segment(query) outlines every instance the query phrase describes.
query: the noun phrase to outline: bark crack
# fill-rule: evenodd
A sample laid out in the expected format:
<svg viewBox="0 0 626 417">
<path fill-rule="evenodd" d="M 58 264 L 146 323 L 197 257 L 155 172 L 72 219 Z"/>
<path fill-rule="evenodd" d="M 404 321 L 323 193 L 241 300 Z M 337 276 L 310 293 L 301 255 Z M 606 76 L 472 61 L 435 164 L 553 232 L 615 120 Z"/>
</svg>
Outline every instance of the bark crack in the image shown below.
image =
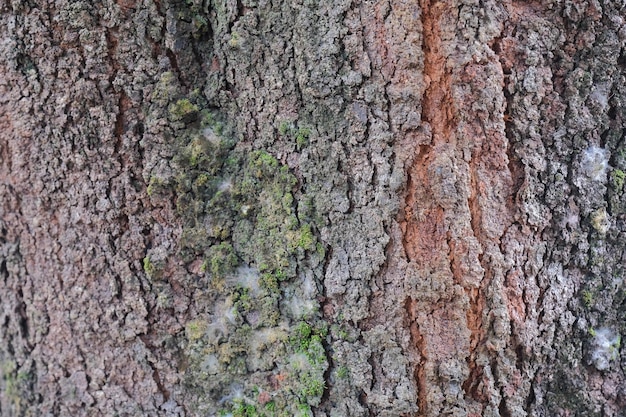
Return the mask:
<svg viewBox="0 0 626 417">
<path fill-rule="evenodd" d="M 425 415 L 428 408 L 427 391 L 427 379 L 425 375 L 425 371 L 424 364 L 427 359 L 425 343 L 424 338 L 420 332 L 416 315 L 416 302 L 410 297 L 408 297 L 405 302 L 405 309 L 409 322 L 409 329 L 412 343 L 416 348 L 420 358 L 414 369 L 414 376 L 418 390 L 418 411 L 421 415 Z"/>
</svg>

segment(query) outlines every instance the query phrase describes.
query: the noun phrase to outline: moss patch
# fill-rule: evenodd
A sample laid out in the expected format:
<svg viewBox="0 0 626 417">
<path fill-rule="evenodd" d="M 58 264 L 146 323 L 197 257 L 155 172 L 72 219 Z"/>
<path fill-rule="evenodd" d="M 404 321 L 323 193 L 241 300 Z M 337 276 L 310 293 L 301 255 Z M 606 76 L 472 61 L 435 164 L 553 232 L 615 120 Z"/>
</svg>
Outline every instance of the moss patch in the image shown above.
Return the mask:
<svg viewBox="0 0 626 417">
<path fill-rule="evenodd" d="M 201 317 L 190 317 L 181 340 L 186 364 L 185 383 L 190 392 L 197 393 L 196 412 L 216 415 L 220 410 L 235 415 L 308 415 L 311 406 L 318 405 L 325 388 L 324 374 L 328 366 L 324 343 L 326 336 L 319 325 L 318 303 L 314 294 L 302 294 L 299 271 L 303 267 L 310 270 L 320 270 L 324 254 L 313 226 L 307 221 L 314 210 L 309 199 L 301 195 L 297 179 L 290 170 L 268 151 L 261 149 L 246 151 L 239 149 L 218 116 L 205 108 L 199 95 L 174 97 L 168 76 L 163 76 L 154 93 L 166 107 L 173 133 L 174 156 L 171 161 L 173 176 L 165 177 L 160 173 L 151 177 L 147 189 L 152 200 L 165 199 L 173 200 L 184 227 L 179 241 L 177 254 L 183 262 L 196 272 L 180 279 L 183 286 L 193 294 L 202 294 L 202 306 L 207 306 Z M 293 323 L 287 305 L 304 304 L 311 307 L 306 322 Z M 146 274 L 153 277 L 158 271 L 150 256 L 142 260 Z M 308 131 L 294 133 L 290 127 L 284 132 L 308 138 Z M 287 293 L 290 303 L 280 303 Z M 255 277 L 237 276 L 254 272 Z M 257 393 L 261 391 L 268 394 L 261 398 Z M 304 198 L 309 204 L 300 204 Z"/>
</svg>

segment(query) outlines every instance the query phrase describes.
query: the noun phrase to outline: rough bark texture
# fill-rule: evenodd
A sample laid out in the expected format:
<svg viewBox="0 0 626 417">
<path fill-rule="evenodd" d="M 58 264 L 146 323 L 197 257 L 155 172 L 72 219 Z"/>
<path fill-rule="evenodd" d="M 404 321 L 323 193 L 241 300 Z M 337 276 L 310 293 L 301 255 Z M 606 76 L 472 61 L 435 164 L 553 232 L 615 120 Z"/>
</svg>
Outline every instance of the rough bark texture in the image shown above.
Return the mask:
<svg viewBox="0 0 626 417">
<path fill-rule="evenodd" d="M 626 332 L 626 172 L 626 7 L 619 1 L 533 1 L 413 0 L 348 1 L 162 0 L 47 1 L 12 0 L 0 3 L 0 410 L 2 416 L 214 416 L 626 416 L 626 352 L 619 340 Z"/>
</svg>

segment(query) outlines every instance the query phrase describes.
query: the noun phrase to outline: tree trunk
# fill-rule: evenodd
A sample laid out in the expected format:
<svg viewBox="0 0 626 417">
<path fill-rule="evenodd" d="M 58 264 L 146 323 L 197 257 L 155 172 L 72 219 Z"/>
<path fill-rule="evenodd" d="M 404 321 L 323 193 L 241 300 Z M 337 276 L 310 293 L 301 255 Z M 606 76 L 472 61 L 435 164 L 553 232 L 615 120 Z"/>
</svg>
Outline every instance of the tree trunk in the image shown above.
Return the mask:
<svg viewBox="0 0 626 417">
<path fill-rule="evenodd" d="M 0 3 L 0 410 L 1 416 L 575 416 L 626 416 L 626 350 L 620 346 L 620 335 L 626 334 L 626 138 L 626 8 L 617 0 L 514 1 L 432 0 L 325 1 L 187 0 L 7 1 Z"/>
</svg>

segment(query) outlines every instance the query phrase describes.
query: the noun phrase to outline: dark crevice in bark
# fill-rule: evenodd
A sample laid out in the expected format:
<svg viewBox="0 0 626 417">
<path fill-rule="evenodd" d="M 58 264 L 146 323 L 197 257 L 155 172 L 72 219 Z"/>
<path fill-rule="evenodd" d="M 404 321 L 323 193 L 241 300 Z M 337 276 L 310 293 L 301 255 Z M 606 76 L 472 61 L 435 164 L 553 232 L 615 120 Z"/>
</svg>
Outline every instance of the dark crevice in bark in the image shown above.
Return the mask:
<svg viewBox="0 0 626 417">
<path fill-rule="evenodd" d="M 4 280 L 4 284 L 6 285 L 6 281 L 9 276 L 5 260 L 2 260 L 0 263 L 0 275 L 3 279 Z M 2 242 L 0 242 L 0 243 L 4 243 Z"/>
<path fill-rule="evenodd" d="M 114 145 L 114 153 L 119 157 L 123 167 L 124 165 L 122 156 L 120 152 L 122 148 L 123 140 L 122 136 L 123 136 L 127 129 L 126 112 L 131 106 L 130 100 L 124 91 L 119 93 L 118 106 L 118 111 L 115 122 L 114 129 L 115 144 Z"/>
<path fill-rule="evenodd" d="M 425 373 L 424 364 L 427 359 L 424 339 L 419 330 L 416 314 L 416 304 L 414 300 L 408 297 L 405 302 L 404 308 L 406 315 L 412 344 L 416 349 L 419 356 L 419 361 L 414 364 L 413 376 L 416 382 L 418 398 L 418 416 L 425 416 L 428 410 L 427 386 L 428 382 Z"/>
<path fill-rule="evenodd" d="M 152 370 L 152 377 L 154 381 L 157 386 L 160 393 L 162 394 L 165 401 L 166 402 L 170 399 L 170 392 L 164 385 L 162 379 L 158 370 L 155 364 L 150 360 L 147 361 Z M 154 353 L 155 348 L 150 343 L 149 336 L 145 335 L 139 336 L 139 337 L 148 350 Z"/>
<path fill-rule="evenodd" d="M 476 158 L 472 157 L 469 163 L 470 183 L 470 194 L 467 201 L 469 209 L 472 233 L 481 247 L 481 251 L 478 255 L 478 261 L 483 270 L 483 275 L 477 288 L 465 288 L 465 292 L 469 299 L 469 307 L 466 312 L 467 326 L 470 331 L 470 348 L 467 358 L 469 369 L 469 376 L 461 386 L 469 388 L 477 383 L 474 379 L 483 375 L 483 371 L 477 360 L 480 353 L 479 349 L 483 344 L 485 337 L 485 331 L 483 327 L 483 315 L 487 304 L 485 292 L 489 285 L 491 280 L 490 264 L 483 259 L 483 253 L 487 243 L 483 235 L 482 212 L 478 199 L 478 191 Z M 485 406 L 489 400 L 482 395 L 480 395 L 476 390 L 464 391 L 477 401 Z M 485 133 L 485 141 L 488 139 Z"/>
<path fill-rule="evenodd" d="M 185 76 L 184 75 L 181 71 L 178 64 L 178 60 L 175 53 L 170 49 L 166 48 L 165 52 L 168 59 L 170 63 L 170 65 L 172 69 L 177 75 L 180 82 L 182 86 L 187 87 L 188 87 L 187 81 Z"/>
<path fill-rule="evenodd" d="M 24 300 L 23 292 L 20 286 L 17 291 L 17 305 L 15 311 L 18 318 L 18 322 L 20 333 L 20 335 L 23 340 L 24 345 L 29 351 L 33 348 L 29 340 L 30 329 L 28 315 L 27 316 L 26 304 Z"/>
<path fill-rule="evenodd" d="M 335 364 L 332 355 L 326 354 L 326 358 L 328 362 L 328 366 L 323 374 L 323 379 L 325 382 L 323 392 L 320 398 L 320 407 L 324 407 L 325 404 L 327 404 L 330 398 L 330 393 L 332 388 L 331 379 L 331 374 L 335 368 Z M 331 346 L 327 341 L 323 339 L 322 344 L 325 352 L 331 352 Z M 315 410 L 319 407 L 314 407 Z"/>
<path fill-rule="evenodd" d="M 361 406 L 366 410 L 367 414 L 367 416 L 375 416 L 372 412 L 369 407 L 368 398 L 367 394 L 362 390 L 360 390 L 360 392 L 358 396 L 358 401 Z"/>
</svg>

